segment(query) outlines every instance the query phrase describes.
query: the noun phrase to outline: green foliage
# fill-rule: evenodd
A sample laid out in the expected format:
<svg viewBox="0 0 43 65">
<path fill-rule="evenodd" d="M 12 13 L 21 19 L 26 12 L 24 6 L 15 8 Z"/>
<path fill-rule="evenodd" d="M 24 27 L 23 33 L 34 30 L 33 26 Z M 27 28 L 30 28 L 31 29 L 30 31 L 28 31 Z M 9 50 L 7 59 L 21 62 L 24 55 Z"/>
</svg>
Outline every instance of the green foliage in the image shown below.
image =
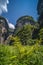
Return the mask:
<svg viewBox="0 0 43 65">
<path fill-rule="evenodd" d="M 43 28 L 41 28 L 39 34 L 40 40 L 40 44 L 42 44 L 43 46 Z"/>
<path fill-rule="evenodd" d="M 34 45 L 36 42 L 36 40 L 30 39 L 28 40 L 27 41 L 27 45 Z"/>
<path fill-rule="evenodd" d="M 42 39 L 43 41 L 43 28 L 41 28 L 39 33 L 40 39 Z"/>
<path fill-rule="evenodd" d="M 24 25 L 22 29 L 17 33 L 17 36 L 21 38 L 20 39 L 23 44 L 27 44 L 27 40 L 32 39 L 32 34 L 34 27 L 35 26 L 33 26 L 29 24 L 30 25 Z"/>
<path fill-rule="evenodd" d="M 14 61 L 12 60 L 17 58 L 16 57 L 18 56 L 19 51 L 18 51 L 17 47 L 13 47 L 4 45 L 0 45 L 0 65 L 8 65 L 12 64 L 13 65 Z M 15 60 L 15 61 L 16 61 L 17 60 Z"/>
<path fill-rule="evenodd" d="M 18 36 L 14 36 L 10 35 L 6 41 L 6 43 L 10 45 L 14 45 L 19 44 L 17 45 L 21 44 L 20 38 Z"/>
<path fill-rule="evenodd" d="M 36 44 L 32 46 L 28 46 L 27 45 L 25 46 L 19 45 L 15 46 L 17 45 L 12 46 L 0 45 L 0 65 L 43 65 L 43 46 L 41 46 L 36 43 Z"/>
</svg>

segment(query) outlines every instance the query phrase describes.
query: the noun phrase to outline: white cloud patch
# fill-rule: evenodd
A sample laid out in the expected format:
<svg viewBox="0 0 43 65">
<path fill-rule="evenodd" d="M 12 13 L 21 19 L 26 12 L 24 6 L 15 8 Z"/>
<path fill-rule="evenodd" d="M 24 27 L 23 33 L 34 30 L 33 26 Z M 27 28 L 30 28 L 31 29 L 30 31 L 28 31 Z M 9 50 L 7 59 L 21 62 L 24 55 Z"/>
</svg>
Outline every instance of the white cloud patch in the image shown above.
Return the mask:
<svg viewBox="0 0 43 65">
<path fill-rule="evenodd" d="M 15 27 L 12 23 L 8 23 L 10 29 L 15 29 Z"/>
<path fill-rule="evenodd" d="M 10 29 L 15 29 L 15 27 L 11 22 L 10 24 L 7 18 L 6 18 L 8 25 Z"/>
<path fill-rule="evenodd" d="M 1 16 L 2 12 L 8 12 L 7 5 L 8 3 L 9 5 L 9 0 L 0 0 L 0 14 Z"/>
</svg>

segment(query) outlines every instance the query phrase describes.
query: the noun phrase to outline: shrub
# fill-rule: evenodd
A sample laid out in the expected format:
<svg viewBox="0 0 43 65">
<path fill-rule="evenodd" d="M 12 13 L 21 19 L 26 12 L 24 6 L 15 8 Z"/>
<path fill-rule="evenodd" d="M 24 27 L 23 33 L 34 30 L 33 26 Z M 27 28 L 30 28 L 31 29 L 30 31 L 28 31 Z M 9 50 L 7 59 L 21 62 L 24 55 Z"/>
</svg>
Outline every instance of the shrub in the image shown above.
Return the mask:
<svg viewBox="0 0 43 65">
<path fill-rule="evenodd" d="M 36 43 L 35 45 L 29 46 L 25 45 L 27 46 L 18 45 L 10 46 L 6 45 L 8 46 L 4 45 L 0 45 L 0 65 L 43 65 L 43 46 L 41 46 Z"/>
<path fill-rule="evenodd" d="M 40 41 L 42 42 L 40 42 L 43 46 L 43 28 L 41 28 L 39 33 Z"/>
</svg>

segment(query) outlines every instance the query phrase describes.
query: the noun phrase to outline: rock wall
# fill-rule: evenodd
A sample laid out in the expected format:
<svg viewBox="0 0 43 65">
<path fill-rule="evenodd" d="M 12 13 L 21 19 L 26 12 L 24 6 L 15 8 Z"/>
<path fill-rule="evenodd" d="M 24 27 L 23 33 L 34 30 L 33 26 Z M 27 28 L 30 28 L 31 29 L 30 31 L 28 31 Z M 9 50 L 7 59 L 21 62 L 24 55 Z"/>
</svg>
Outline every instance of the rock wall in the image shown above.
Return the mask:
<svg viewBox="0 0 43 65">
<path fill-rule="evenodd" d="M 0 17 L 0 42 L 1 44 L 5 42 L 4 41 L 7 39 L 8 31 L 8 25 L 6 19 L 2 17 Z"/>
</svg>

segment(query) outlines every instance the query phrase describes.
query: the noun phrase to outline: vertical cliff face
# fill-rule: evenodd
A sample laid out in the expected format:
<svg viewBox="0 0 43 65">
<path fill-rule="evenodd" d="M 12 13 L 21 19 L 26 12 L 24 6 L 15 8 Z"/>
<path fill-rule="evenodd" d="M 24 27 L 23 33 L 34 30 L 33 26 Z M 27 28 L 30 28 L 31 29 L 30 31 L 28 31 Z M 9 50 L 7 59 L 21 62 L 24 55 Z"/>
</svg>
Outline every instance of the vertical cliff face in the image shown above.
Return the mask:
<svg viewBox="0 0 43 65">
<path fill-rule="evenodd" d="M 6 19 L 4 17 L 0 17 L 0 43 L 4 43 L 4 40 L 6 40 L 8 33 L 8 25 Z"/>
<path fill-rule="evenodd" d="M 43 27 L 43 0 L 38 0 L 37 10 L 38 12 L 39 17 L 38 21 L 40 22 L 38 22 L 40 25 L 40 27 Z"/>
<path fill-rule="evenodd" d="M 38 0 L 37 10 L 39 15 L 41 15 L 43 12 L 43 0 Z"/>
<path fill-rule="evenodd" d="M 28 24 L 33 25 L 35 24 L 34 18 L 33 20 L 33 17 L 29 16 L 23 16 L 21 17 L 17 20 L 17 21 L 14 32 L 14 34 L 18 34 L 16 33 L 21 29 L 23 29 L 21 28 L 25 25 L 30 25 Z"/>
<path fill-rule="evenodd" d="M 6 41 L 8 36 L 13 34 L 15 26 L 14 28 L 14 26 L 11 22 L 10 24 L 9 21 L 5 18 L 1 16 L 0 17 L 0 43 L 4 43 L 5 41 L 5 39 Z"/>
</svg>

